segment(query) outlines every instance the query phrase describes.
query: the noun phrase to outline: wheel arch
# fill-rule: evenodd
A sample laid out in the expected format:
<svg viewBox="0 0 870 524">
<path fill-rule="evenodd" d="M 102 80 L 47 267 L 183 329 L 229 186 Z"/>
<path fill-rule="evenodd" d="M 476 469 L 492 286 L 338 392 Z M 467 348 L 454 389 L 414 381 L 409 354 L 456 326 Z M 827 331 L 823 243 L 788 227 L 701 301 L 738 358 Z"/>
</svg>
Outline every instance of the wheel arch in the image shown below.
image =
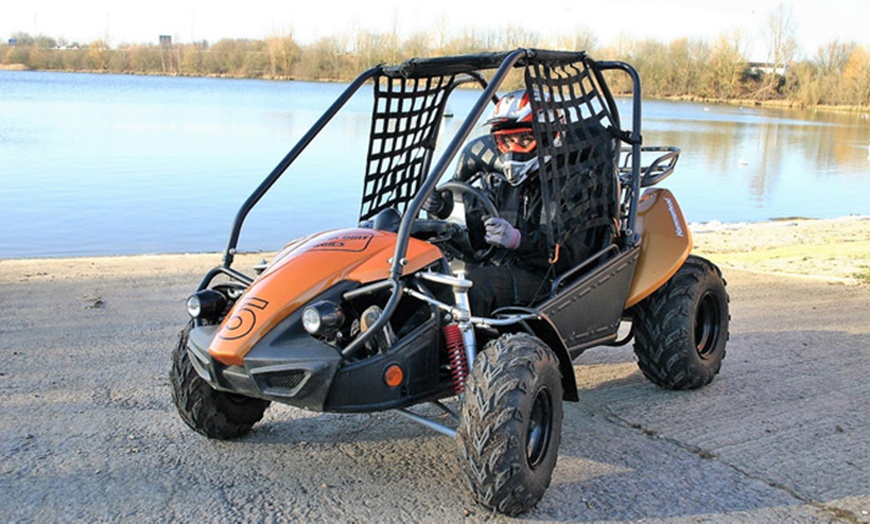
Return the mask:
<svg viewBox="0 0 870 524">
<path fill-rule="evenodd" d="M 563 400 L 570 401 L 579 401 L 576 379 L 573 370 L 573 362 L 567 348 L 555 327 L 547 317 L 538 313 L 538 318 L 534 320 L 527 320 L 522 323 L 524 331 L 542 340 L 554 353 L 558 357 L 563 393 Z M 504 311 L 499 309 L 499 313 Z"/>
</svg>

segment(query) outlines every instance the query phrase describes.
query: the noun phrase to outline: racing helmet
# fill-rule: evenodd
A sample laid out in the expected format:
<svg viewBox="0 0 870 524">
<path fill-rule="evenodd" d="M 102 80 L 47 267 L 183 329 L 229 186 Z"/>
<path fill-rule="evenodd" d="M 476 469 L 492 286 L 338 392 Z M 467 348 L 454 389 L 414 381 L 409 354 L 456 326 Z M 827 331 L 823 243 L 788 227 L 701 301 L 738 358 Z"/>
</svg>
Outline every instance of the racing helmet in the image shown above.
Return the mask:
<svg viewBox="0 0 870 524">
<path fill-rule="evenodd" d="M 533 121 L 544 122 L 553 121 L 562 117 L 551 112 L 538 111 L 536 115 L 530 104 L 530 96 L 540 97 L 541 93 L 536 90 L 529 91 L 522 89 L 507 93 L 500 98 L 487 122 L 491 127 L 491 133 L 499 152 L 503 167 L 503 173 L 508 183 L 515 186 L 520 184 L 541 167 L 536 150 L 538 144 L 532 129 Z M 549 100 L 548 96 L 544 93 L 544 100 Z M 545 162 L 551 158 L 545 157 Z"/>
</svg>

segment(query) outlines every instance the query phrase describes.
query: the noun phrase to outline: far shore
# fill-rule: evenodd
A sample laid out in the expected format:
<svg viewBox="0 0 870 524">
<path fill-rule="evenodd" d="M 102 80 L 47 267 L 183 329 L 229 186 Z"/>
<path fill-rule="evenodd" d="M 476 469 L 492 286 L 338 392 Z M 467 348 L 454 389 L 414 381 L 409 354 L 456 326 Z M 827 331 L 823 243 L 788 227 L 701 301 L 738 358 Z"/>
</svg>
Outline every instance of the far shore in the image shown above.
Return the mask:
<svg viewBox="0 0 870 524">
<path fill-rule="evenodd" d="M 675 96 L 649 97 L 653 99 L 680 101 L 709 104 L 723 104 L 746 107 L 782 108 L 800 110 L 811 110 L 829 112 L 870 114 L 870 106 L 850 105 L 832 105 L 824 104 L 806 105 L 795 100 L 785 99 L 771 99 L 763 100 L 739 98 L 735 99 L 727 99 L 711 98 L 695 95 Z M 0 70 L 96 74 L 113 74 L 124 75 L 159 76 L 234 79 L 248 79 L 272 81 L 297 81 L 319 83 L 346 83 L 351 80 L 311 79 L 298 79 L 292 76 L 276 75 L 253 76 L 237 75 L 228 73 L 220 74 L 193 74 L 177 72 L 108 71 L 104 70 L 72 69 L 35 69 L 29 68 L 23 64 L 0 64 Z M 613 93 L 617 96 L 630 96 L 630 93 Z"/>
<path fill-rule="evenodd" d="M 708 104 L 725 104 L 733 106 L 746 107 L 781 108 L 785 109 L 821 111 L 835 113 L 849 113 L 870 114 L 870 106 L 854 105 L 841 105 L 819 104 L 810 105 L 801 103 L 795 100 L 785 99 L 773 99 L 761 100 L 740 98 L 734 99 L 729 99 L 707 98 L 699 96 L 678 96 L 674 97 L 665 97 L 662 99 Z"/>
<path fill-rule="evenodd" d="M 830 219 L 813 219 L 795 218 L 756 223 L 727 223 L 711 222 L 690 224 L 694 245 L 693 253 L 706 257 L 723 267 L 758 272 L 783 274 L 850 284 L 870 285 L 870 215 L 853 216 Z M 0 259 L 0 284 L 25 277 L 30 278 L 62 270 L 70 278 L 80 275 L 127 275 L 157 272 L 169 276 L 199 268 L 204 272 L 220 263 L 221 253 L 199 253 L 195 254 L 163 254 L 92 257 L 72 257 L 29 259 Z M 242 253 L 236 257 L 236 267 L 242 268 L 251 267 L 262 259 L 270 257 L 271 253 Z"/>
</svg>

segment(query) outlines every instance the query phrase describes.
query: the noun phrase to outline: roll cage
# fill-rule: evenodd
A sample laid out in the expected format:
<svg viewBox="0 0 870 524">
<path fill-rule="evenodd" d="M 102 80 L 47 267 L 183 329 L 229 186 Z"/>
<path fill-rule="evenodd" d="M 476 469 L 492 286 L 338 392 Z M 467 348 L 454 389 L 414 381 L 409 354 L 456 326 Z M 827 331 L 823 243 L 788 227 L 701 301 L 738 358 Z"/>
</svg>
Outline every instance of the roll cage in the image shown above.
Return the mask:
<svg viewBox="0 0 870 524">
<path fill-rule="evenodd" d="M 489 105 L 498 100 L 497 92 L 512 69 L 522 68 L 526 88 L 542 91 L 551 96 L 533 100 L 533 109 L 563 115 L 549 125 L 534 125 L 539 145 L 561 143 L 571 161 L 545 163 L 549 166 L 541 171 L 542 189 L 552 221 L 547 235 L 553 252 L 567 236 L 609 226 L 623 247 L 635 247 L 639 241 L 635 231 L 639 193 L 645 177 L 656 183 L 669 173 L 675 161 L 652 165 L 641 175 L 641 88 L 638 73 L 628 63 L 592 60 L 586 53 L 528 49 L 435 58 L 412 59 L 395 66 L 375 66 L 357 77 L 268 175 L 242 205 L 235 218 L 221 264 L 209 272 L 198 287 L 205 290 L 220 273 L 248 285 L 254 279 L 232 268 L 242 225 L 253 208 L 333 118 L 364 85 L 373 85 L 374 101 L 359 220 L 373 219 L 383 209 L 393 208 L 402 214 L 387 280 L 372 285 L 391 289 L 391 294 L 378 321 L 358 337 L 342 353 L 351 354 L 387 323 L 399 304 L 404 289 L 400 282 L 412 226 L 424 203 L 468 139 Z M 435 158 L 437 140 L 450 95 L 456 88 L 472 82 L 484 89 L 440 156 Z M 622 130 L 616 104 L 602 73 L 609 70 L 623 71 L 631 78 L 633 103 L 630 130 Z M 557 154 L 547 147 L 538 147 L 540 157 Z M 587 176 L 603 163 L 613 168 L 598 169 L 598 177 Z M 575 206 L 578 197 L 586 198 L 587 205 Z M 618 165 L 621 149 L 623 162 Z M 488 81 L 484 73 L 492 73 Z"/>
</svg>

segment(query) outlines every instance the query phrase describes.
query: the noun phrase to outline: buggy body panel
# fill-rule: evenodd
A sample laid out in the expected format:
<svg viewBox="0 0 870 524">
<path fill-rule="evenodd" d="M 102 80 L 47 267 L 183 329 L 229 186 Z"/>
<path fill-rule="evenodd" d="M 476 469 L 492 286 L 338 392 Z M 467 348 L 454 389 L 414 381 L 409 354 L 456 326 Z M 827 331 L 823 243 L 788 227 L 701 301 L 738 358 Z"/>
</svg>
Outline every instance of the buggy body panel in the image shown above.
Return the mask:
<svg viewBox="0 0 870 524">
<path fill-rule="evenodd" d="M 638 233 L 642 236 L 640 259 L 625 304 L 626 309 L 633 306 L 654 292 L 675 274 L 689 256 L 692 248 L 692 235 L 673 193 L 666 189 L 659 188 L 646 190 L 640 200 L 637 224 Z"/>
</svg>

